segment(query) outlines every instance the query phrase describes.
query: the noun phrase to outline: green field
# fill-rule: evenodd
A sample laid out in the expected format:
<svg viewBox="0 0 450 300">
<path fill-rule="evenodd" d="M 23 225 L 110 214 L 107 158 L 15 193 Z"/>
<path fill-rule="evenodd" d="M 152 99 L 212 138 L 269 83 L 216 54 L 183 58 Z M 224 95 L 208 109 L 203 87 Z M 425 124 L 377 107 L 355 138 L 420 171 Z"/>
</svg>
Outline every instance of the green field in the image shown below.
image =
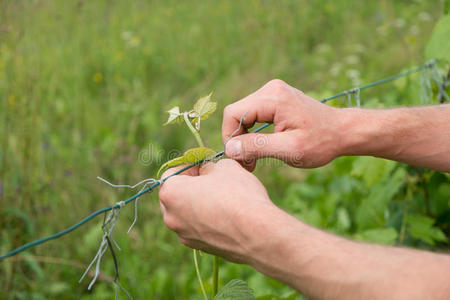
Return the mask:
<svg viewBox="0 0 450 300">
<path fill-rule="evenodd" d="M 113 189 L 96 179 L 98 175 L 117 183 L 132 184 L 155 175 L 160 165 L 174 155 L 196 145 L 184 126 L 161 126 L 167 119 L 166 110 L 176 105 L 187 109 L 200 97 L 214 91 L 213 99 L 218 102 L 218 112 L 201 127 L 209 147 L 222 151 L 220 128 L 223 107 L 249 94 L 271 79 L 280 78 L 318 99 L 400 72 L 425 62 L 424 50 L 434 26 L 443 13 L 443 1 L 363 1 L 349 0 L 319 1 L 54 1 L 47 0 L 0 1 L 0 254 L 34 239 L 59 231 L 75 223 L 93 211 L 128 198 L 134 192 Z M 450 176 L 370 157 L 345 157 L 317 170 L 293 169 L 273 160 L 261 160 L 255 172 L 267 188 L 274 202 L 302 220 L 326 230 L 353 238 L 393 245 L 402 245 L 437 250 L 447 249 L 450 230 Z M 140 198 L 138 222 L 130 234 L 126 233 L 134 217 L 134 206 L 129 204 L 121 213 L 114 236 L 123 250 L 117 253 L 122 285 L 137 299 L 202 299 L 192 260 L 192 254 L 163 223 L 157 197 L 156 193 Z M 70 234 L 0 263 L 0 299 L 114 299 L 114 263 L 110 255 L 105 255 L 101 264 L 102 276 L 91 291 L 86 290 L 90 280 L 78 281 L 97 251 L 102 235 L 101 216 Z M 416 75 L 362 92 L 361 99 L 363 107 L 391 107 L 401 105 L 420 105 L 420 75 Z M 244 266 L 223 262 L 220 271 L 221 286 L 234 277 L 246 280 L 257 296 L 271 294 L 286 296 L 292 293 L 291 289 Z M 201 271 L 209 291 L 211 287 L 211 256 L 205 255 L 200 258 Z M 331 101 L 330 105 L 345 106 L 344 98 Z M 119 299 L 128 299 L 121 292 Z"/>
</svg>

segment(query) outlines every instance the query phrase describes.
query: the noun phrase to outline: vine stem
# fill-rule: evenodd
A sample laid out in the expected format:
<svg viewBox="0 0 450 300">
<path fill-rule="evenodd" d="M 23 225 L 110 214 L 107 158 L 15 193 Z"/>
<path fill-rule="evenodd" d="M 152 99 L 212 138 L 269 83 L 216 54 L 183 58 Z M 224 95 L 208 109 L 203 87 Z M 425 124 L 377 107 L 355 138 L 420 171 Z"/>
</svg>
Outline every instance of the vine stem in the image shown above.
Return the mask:
<svg viewBox="0 0 450 300">
<path fill-rule="evenodd" d="M 411 189 L 409 185 L 408 185 L 405 199 L 404 199 L 402 205 L 403 203 L 402 209 L 403 213 L 400 231 L 399 240 L 398 240 L 400 245 L 402 245 L 405 239 L 406 230 L 406 226 L 408 211 L 408 203 L 412 196 L 411 195 Z"/>
<path fill-rule="evenodd" d="M 214 256 L 213 271 L 213 289 L 212 300 L 214 300 L 216 293 L 217 295 L 218 290 L 218 286 L 219 268 L 219 258 L 218 256 Z"/>
<path fill-rule="evenodd" d="M 200 147 L 204 147 L 204 144 L 199 133 L 194 127 L 191 123 L 188 117 L 188 113 L 186 112 L 184 113 L 183 114 L 184 120 L 189 129 L 192 133 L 196 139 L 197 142 Z"/>
<path fill-rule="evenodd" d="M 216 256 L 214 256 L 213 271 L 213 287 L 212 300 L 214 300 L 214 298 L 217 293 L 218 287 L 219 265 L 219 258 Z M 187 126 L 196 139 L 197 142 L 200 147 L 204 147 L 204 144 L 198 131 L 194 127 L 190 121 L 186 111 L 183 115 L 184 120 Z M 197 254 L 197 250 L 194 249 L 193 252 L 194 258 L 194 262 L 197 276 L 201 289 L 204 299 L 209 300 L 208 299 L 201 276 L 198 263 Z"/>
<path fill-rule="evenodd" d="M 200 284 L 200 286 L 204 300 L 208 300 L 208 299 L 203 283 L 200 273 L 198 261 L 197 256 L 197 250 L 195 249 L 193 249 L 193 252 L 194 262 L 197 278 Z"/>
</svg>

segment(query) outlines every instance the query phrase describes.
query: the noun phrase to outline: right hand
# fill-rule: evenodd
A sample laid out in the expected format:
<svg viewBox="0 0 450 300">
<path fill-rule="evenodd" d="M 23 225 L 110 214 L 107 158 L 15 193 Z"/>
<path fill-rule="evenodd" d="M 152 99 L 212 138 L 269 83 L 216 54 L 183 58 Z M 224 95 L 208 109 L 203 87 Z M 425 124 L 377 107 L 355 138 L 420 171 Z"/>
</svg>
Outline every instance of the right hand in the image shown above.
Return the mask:
<svg viewBox="0 0 450 300">
<path fill-rule="evenodd" d="M 311 168 L 321 166 L 331 161 L 339 155 L 338 150 L 341 132 L 336 123 L 340 121 L 340 110 L 326 105 L 309 97 L 299 90 L 292 87 L 280 80 L 274 79 L 252 94 L 226 107 L 224 111 L 222 130 L 223 143 L 238 128 L 241 117 L 246 113 L 245 120 L 238 136 L 232 138 L 226 145 L 225 153 L 229 157 L 237 160 L 250 171 L 254 169 L 257 159 L 265 157 L 278 158 L 295 167 Z M 255 122 L 268 122 L 274 124 L 274 133 L 270 134 L 254 133 L 247 133 L 247 129 L 253 126 Z"/>
</svg>

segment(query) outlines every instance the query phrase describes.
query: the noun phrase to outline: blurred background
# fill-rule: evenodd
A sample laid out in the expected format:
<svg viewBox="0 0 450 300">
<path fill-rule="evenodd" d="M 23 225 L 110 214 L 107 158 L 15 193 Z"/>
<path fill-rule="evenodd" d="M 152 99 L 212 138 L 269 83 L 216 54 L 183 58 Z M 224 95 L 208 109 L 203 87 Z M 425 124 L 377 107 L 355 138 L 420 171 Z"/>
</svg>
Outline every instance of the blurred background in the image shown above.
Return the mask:
<svg viewBox="0 0 450 300">
<path fill-rule="evenodd" d="M 173 154 L 196 145 L 185 126 L 162 126 L 168 116 L 166 111 L 177 104 L 186 111 L 200 97 L 214 91 L 213 100 L 218 102 L 218 112 L 202 125 L 202 134 L 210 148 L 223 149 L 220 132 L 223 107 L 249 94 L 271 79 L 280 78 L 318 99 L 397 73 L 424 62 L 424 48 L 438 19 L 443 15 L 443 1 L 346 1 L 103 1 L 13 1 L 1 0 L 0 5 L 0 254 L 34 239 L 59 231 L 75 223 L 91 212 L 132 196 L 133 191 L 113 189 L 96 179 L 98 175 L 117 183 L 133 184 L 145 178 L 154 177 L 159 166 Z M 305 222 L 348 237 L 372 242 L 421 248 L 437 251 L 447 250 L 450 231 L 450 175 L 369 157 L 344 157 L 316 170 L 293 169 L 273 160 L 261 160 L 255 172 L 267 188 L 274 202 Z M 88 277 L 79 285 L 78 280 L 96 253 L 102 236 L 101 216 L 70 234 L 0 263 L 0 299 L 110 299 L 114 297 L 114 263 L 109 253 L 104 256 L 101 266 L 102 274 L 92 291 L 87 291 Z M 114 236 L 123 250 L 117 254 L 122 284 L 136 299 L 201 299 L 190 250 L 179 243 L 176 236 L 163 225 L 156 193 L 140 198 L 138 223 L 129 234 L 125 233 L 135 216 L 132 204 L 122 210 Z M 377 108 L 420 104 L 420 74 L 361 92 L 362 106 Z M 263 299 L 305 299 L 291 289 L 244 266 L 222 262 L 220 277 L 221 286 L 234 277 L 246 280 L 257 296 L 273 295 Z M 208 290 L 211 286 L 211 256 L 200 257 L 200 266 Z M 330 101 L 333 106 L 345 106 L 346 98 Z M 125 293 L 119 293 L 119 299 L 126 299 Z M 437 103 L 436 96 L 429 103 Z"/>
</svg>

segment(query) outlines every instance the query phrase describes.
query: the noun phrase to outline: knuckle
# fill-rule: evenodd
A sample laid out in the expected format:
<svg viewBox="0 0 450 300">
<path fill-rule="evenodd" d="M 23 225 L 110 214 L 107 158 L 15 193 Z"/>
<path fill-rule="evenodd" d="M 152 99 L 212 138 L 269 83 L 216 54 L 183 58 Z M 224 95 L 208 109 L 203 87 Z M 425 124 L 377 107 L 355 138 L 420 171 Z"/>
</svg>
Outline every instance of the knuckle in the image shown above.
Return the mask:
<svg viewBox="0 0 450 300">
<path fill-rule="evenodd" d="M 166 213 L 164 217 L 163 218 L 165 225 L 171 230 L 176 232 L 180 230 L 179 222 L 173 217 L 170 215 Z"/>
<path fill-rule="evenodd" d="M 159 192 L 160 197 L 162 197 L 166 199 L 174 198 L 177 191 L 179 189 L 180 184 L 180 180 L 182 180 L 183 175 L 177 175 L 167 179 L 161 186 Z"/>
<path fill-rule="evenodd" d="M 231 115 L 233 108 L 233 104 L 227 104 L 229 105 L 225 106 L 224 110 L 223 114 L 224 112 L 224 117 L 227 117 Z"/>
<path fill-rule="evenodd" d="M 165 203 L 172 201 L 170 200 L 174 198 L 174 189 L 167 183 L 169 182 L 165 182 L 159 189 L 159 193 L 158 194 L 159 198 L 163 204 L 167 204 Z"/>
<path fill-rule="evenodd" d="M 276 101 L 280 102 L 280 104 L 289 101 L 292 95 L 292 89 L 287 83 L 282 80 L 278 79 L 274 79 L 270 81 L 269 81 L 268 85 L 270 90 Z"/>
<path fill-rule="evenodd" d="M 165 186 L 164 186 L 159 189 L 159 191 L 158 196 L 162 203 L 166 203 L 171 197 L 171 194 L 170 189 L 169 189 Z"/>
<path fill-rule="evenodd" d="M 286 88 L 288 86 L 287 83 L 280 79 L 271 79 L 266 85 L 269 87 L 273 88 L 277 90 L 280 90 Z"/>
<path fill-rule="evenodd" d="M 159 198 L 162 203 L 166 206 L 170 206 L 176 198 L 176 194 L 175 194 L 177 190 L 176 185 L 172 182 L 174 181 L 176 177 L 174 177 L 167 181 L 160 187 L 159 194 Z"/>
</svg>

